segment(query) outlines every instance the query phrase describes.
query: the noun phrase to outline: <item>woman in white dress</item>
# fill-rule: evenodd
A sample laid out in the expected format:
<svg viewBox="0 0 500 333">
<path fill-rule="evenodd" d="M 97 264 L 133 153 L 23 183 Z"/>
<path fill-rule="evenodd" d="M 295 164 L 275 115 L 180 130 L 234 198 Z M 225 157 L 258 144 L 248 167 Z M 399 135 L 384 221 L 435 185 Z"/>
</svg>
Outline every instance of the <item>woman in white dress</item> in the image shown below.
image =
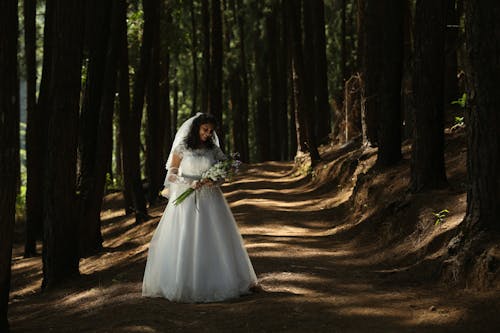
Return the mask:
<svg viewBox="0 0 500 333">
<path fill-rule="evenodd" d="M 231 299 L 258 289 L 256 276 L 231 211 L 217 183 L 210 181 L 200 181 L 201 174 L 218 161 L 226 158 L 220 148 L 215 129 L 215 119 L 209 115 L 199 113 L 188 120 L 178 129 L 166 166 L 168 170 L 165 185 L 169 187 L 169 195 L 170 199 L 151 241 L 143 280 L 142 295 L 150 297 L 164 297 L 172 301 L 185 302 L 210 302 Z M 178 205 L 174 205 L 174 200 L 189 187 L 197 190 Z"/>
</svg>

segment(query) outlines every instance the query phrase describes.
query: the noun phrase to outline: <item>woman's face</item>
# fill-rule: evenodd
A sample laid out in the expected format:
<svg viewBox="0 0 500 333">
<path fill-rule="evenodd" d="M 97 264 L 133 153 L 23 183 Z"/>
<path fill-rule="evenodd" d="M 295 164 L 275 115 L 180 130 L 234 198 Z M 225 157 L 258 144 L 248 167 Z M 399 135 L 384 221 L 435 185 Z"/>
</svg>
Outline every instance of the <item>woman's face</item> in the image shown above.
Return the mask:
<svg viewBox="0 0 500 333">
<path fill-rule="evenodd" d="M 205 123 L 205 124 L 200 125 L 199 132 L 200 140 L 203 142 L 205 142 L 211 138 L 213 134 L 214 130 L 214 125 L 209 123 Z"/>
</svg>

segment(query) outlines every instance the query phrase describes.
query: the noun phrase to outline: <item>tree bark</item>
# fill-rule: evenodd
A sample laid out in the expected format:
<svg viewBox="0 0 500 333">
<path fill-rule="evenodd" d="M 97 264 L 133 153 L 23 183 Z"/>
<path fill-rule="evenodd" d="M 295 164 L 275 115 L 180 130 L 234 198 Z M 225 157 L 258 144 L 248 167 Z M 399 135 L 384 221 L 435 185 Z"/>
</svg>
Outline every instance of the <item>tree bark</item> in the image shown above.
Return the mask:
<svg viewBox="0 0 500 333">
<path fill-rule="evenodd" d="M 290 142 L 290 146 L 288 159 L 293 160 L 298 150 L 297 140 L 296 125 L 295 115 L 296 107 L 294 90 L 293 73 L 293 64 L 290 60 L 290 64 L 288 74 L 289 97 L 288 98 L 288 116 L 289 120 L 288 127 L 289 129 L 288 138 Z"/>
<path fill-rule="evenodd" d="M 444 100 L 445 110 L 450 107 L 451 102 L 459 98 L 458 81 L 457 77 L 458 71 L 457 54 L 458 44 L 459 20 L 457 16 L 456 5 L 456 0 L 446 0 L 446 21 L 445 44 L 445 59 Z"/>
<path fill-rule="evenodd" d="M 498 176 L 498 170 L 500 170 L 500 133 L 497 128 L 500 121 L 500 96 L 497 91 L 500 84 L 500 68 L 498 62 L 498 56 L 500 52 L 500 23 L 498 19 L 500 12 L 500 3 L 493 1 L 487 2 L 465 1 L 466 25 L 466 45 L 468 57 L 468 76 L 470 81 L 466 116 L 468 149 L 468 173 L 470 186 L 467 197 L 467 210 L 464 227 L 466 234 L 470 236 L 485 230 L 491 236 L 498 236 L 500 232 L 500 224 L 498 218 L 500 211 L 498 200 L 500 196 L 500 182 Z"/>
<path fill-rule="evenodd" d="M 268 36 L 265 29 L 260 29 L 261 21 L 265 27 L 265 19 L 263 16 L 263 8 L 259 5 L 256 9 L 257 17 L 255 18 L 258 22 L 255 34 L 254 41 L 255 79 L 255 92 L 256 112 L 255 135 L 257 161 L 262 162 L 270 159 L 270 148 L 271 134 L 270 117 L 269 74 L 268 70 L 269 54 Z"/>
<path fill-rule="evenodd" d="M 460 226 L 460 231 L 448 245 L 448 258 L 444 263 L 443 275 L 465 286 L 473 285 L 482 288 L 494 287 L 498 270 L 492 250 L 500 238 L 500 224 L 498 218 L 500 211 L 498 200 L 500 196 L 500 182 L 498 178 L 498 171 L 500 167 L 500 135 L 498 131 L 500 100 L 498 89 L 500 82 L 500 67 L 498 61 L 500 50 L 500 24 L 498 20 L 500 13 L 500 4 L 495 1 L 483 2 L 465 1 L 465 16 L 466 70 L 468 82 L 465 121 L 467 128 L 467 171 L 468 185 L 466 214 Z"/>
<path fill-rule="evenodd" d="M 404 50 L 403 52 L 404 56 L 402 80 L 402 100 L 404 120 L 403 140 L 409 139 L 413 136 L 414 126 L 413 122 L 414 118 L 415 108 L 413 100 L 413 87 L 412 78 L 414 73 L 413 70 L 413 40 L 414 20 L 412 0 L 405 0 L 404 29 Z"/>
<path fill-rule="evenodd" d="M 161 74 L 160 79 L 160 111 L 163 119 L 160 124 L 165 127 L 163 141 L 163 157 L 168 156 L 173 139 L 173 134 L 171 110 L 170 97 L 170 55 L 169 46 L 165 43 L 161 43 L 160 50 L 160 70 Z M 167 36 L 172 23 L 171 8 L 163 6 L 161 12 L 166 11 L 160 22 L 161 36 Z M 163 160 L 162 167 L 164 164 L 165 160 Z"/>
<path fill-rule="evenodd" d="M 363 68 L 365 53 L 364 55 L 365 48 L 364 46 L 366 33 L 365 30 L 365 0 L 357 0 L 357 16 L 356 20 L 357 34 L 357 62 L 356 67 L 358 72 L 362 72 Z"/>
<path fill-rule="evenodd" d="M 131 146 L 132 142 L 129 133 L 131 129 L 130 124 L 131 119 L 130 106 L 129 68 L 128 44 L 127 37 L 127 0 L 119 0 L 119 27 L 120 35 L 119 40 L 120 44 L 119 49 L 119 105 L 120 140 L 122 145 L 122 166 L 123 172 L 125 212 L 126 215 L 131 214 L 134 210 L 133 187 L 132 183 L 133 173 L 132 165 L 130 163 L 130 155 L 133 149 Z"/>
<path fill-rule="evenodd" d="M 341 6 L 341 11 L 340 26 L 341 24 L 340 33 L 340 73 L 341 75 L 339 79 L 340 83 L 339 82 L 340 91 L 336 94 L 339 96 L 337 100 L 339 105 L 343 105 L 344 101 L 344 93 L 343 95 L 345 83 L 348 78 L 347 77 L 347 27 L 346 29 L 347 21 L 347 0 L 340 0 Z"/>
<path fill-rule="evenodd" d="M 280 9 L 277 1 L 272 1 L 271 10 L 266 19 L 266 34 L 269 47 L 268 53 L 269 55 L 267 62 L 268 66 L 269 84 L 270 89 L 269 90 L 269 122 L 270 126 L 269 131 L 270 139 L 269 146 L 269 159 L 274 160 L 281 160 L 280 144 L 282 136 L 280 136 L 280 122 L 283 111 L 281 108 L 283 96 L 281 95 L 283 91 L 281 87 L 282 81 L 280 77 L 279 59 L 278 56 L 281 43 L 280 38 L 278 22 L 278 16 Z"/>
<path fill-rule="evenodd" d="M 169 81 L 170 77 L 170 57 L 167 49 L 163 51 L 162 50 L 161 65 L 160 96 L 160 109 L 163 114 L 164 122 L 161 122 L 165 128 L 164 138 L 163 145 L 163 157 L 168 156 L 171 146 L 173 140 L 172 117 L 171 107 L 170 100 L 170 85 Z"/>
<path fill-rule="evenodd" d="M 190 3 L 191 28 L 191 53 L 193 69 L 193 81 L 192 104 L 192 115 L 196 114 L 198 106 L 197 104 L 198 92 L 198 77 L 197 54 L 197 39 L 196 18 L 196 14 L 194 4 L 194 0 L 191 0 Z"/>
<path fill-rule="evenodd" d="M 312 141 L 316 144 L 317 132 L 317 123 L 319 122 L 315 100 L 316 87 L 314 82 L 315 74 L 314 70 L 315 66 L 314 62 L 315 58 L 314 31 L 313 27 L 314 23 L 313 1 L 307 0 L 302 0 L 303 44 L 303 50 L 302 52 L 304 68 L 303 73 L 303 80 L 305 109 L 309 122 L 308 126 L 310 130 L 309 134 Z"/>
<path fill-rule="evenodd" d="M 43 224 L 43 201 L 42 197 L 43 161 L 42 157 L 43 147 L 43 118 L 39 116 L 42 114 L 36 110 L 36 12 L 37 0 L 24 0 L 25 53 L 26 65 L 27 99 L 27 120 L 26 143 L 27 184 L 26 201 L 26 233 L 24 257 L 31 257 L 36 255 L 36 240 L 41 239 Z"/>
<path fill-rule="evenodd" d="M 203 44 L 203 48 L 202 55 L 203 53 L 202 74 L 202 105 L 201 112 L 208 113 L 210 108 L 211 100 L 210 96 L 211 86 L 211 70 L 210 29 L 210 15 L 209 0 L 204 0 L 206 1 L 201 1 L 202 7 L 202 26 Z"/>
<path fill-rule="evenodd" d="M 240 137 L 238 151 L 240 154 L 241 161 L 248 163 L 250 158 L 249 152 L 248 131 L 249 99 L 248 92 L 249 94 L 249 88 L 247 68 L 247 57 L 245 45 L 246 35 L 244 17 L 242 13 L 242 5 L 241 0 L 236 0 L 236 4 L 238 9 L 236 12 L 238 25 L 240 45 L 239 50 L 239 58 L 241 74 L 240 73 L 242 83 L 241 98 L 239 114 L 241 120 L 239 128 L 240 133 L 239 134 Z"/>
<path fill-rule="evenodd" d="M 103 135 L 112 132 L 112 129 L 101 127 L 100 121 L 102 116 L 100 112 L 105 93 L 104 86 L 107 52 L 110 33 L 111 9 L 111 3 L 97 0 L 89 0 L 87 4 L 87 37 L 89 60 L 86 83 L 79 125 L 80 134 L 79 151 L 80 172 L 79 179 L 79 230 L 80 240 L 79 245 L 80 256 L 85 257 L 97 253 L 102 247 L 102 237 L 100 229 L 100 211 L 104 182 L 98 182 L 98 178 L 102 178 L 101 174 L 107 171 L 103 169 L 105 160 L 99 160 L 96 153 L 102 144 Z"/>
<path fill-rule="evenodd" d="M 378 82 L 378 88 L 377 97 L 379 101 L 380 108 L 376 111 L 378 114 L 378 148 L 377 164 L 381 166 L 388 166 L 393 165 L 401 160 L 402 156 L 401 151 L 401 130 L 402 126 L 401 115 L 401 91 L 403 56 L 403 34 L 405 1 L 382 1 L 382 9 L 383 16 L 379 16 L 380 21 L 379 26 L 381 30 L 377 40 L 373 42 L 382 44 L 382 50 L 380 62 L 380 82 Z"/>
<path fill-rule="evenodd" d="M 146 170 L 148 181 L 148 200 L 151 205 L 155 204 L 159 197 L 159 193 L 163 185 L 163 181 L 165 176 L 163 165 L 164 158 L 163 151 L 163 144 L 165 132 L 162 111 L 160 108 L 160 93 L 159 89 L 160 81 L 160 11 L 160 0 L 155 0 L 151 2 L 150 7 L 145 7 L 145 17 L 151 21 L 151 28 L 153 37 L 151 55 L 151 62 L 149 70 L 149 76 L 147 92 L 147 115 L 146 148 Z"/>
<path fill-rule="evenodd" d="M 286 67 L 287 93 L 286 92 L 288 107 L 287 106 L 288 127 L 287 140 L 289 141 L 288 158 L 289 160 L 293 160 L 297 150 L 297 139 L 295 119 L 295 112 L 296 108 L 295 99 L 293 77 L 293 55 L 291 25 L 287 0 L 283 0 L 282 5 L 284 10 L 282 15 L 283 23 L 284 43 L 286 47 Z"/>
<path fill-rule="evenodd" d="M 325 22 L 324 13 L 324 4 L 323 0 L 312 0 L 313 24 L 314 66 L 314 80 L 313 78 L 315 95 L 315 113 L 317 118 L 315 131 L 316 133 L 317 142 L 325 142 L 328 138 L 328 136 L 331 131 L 331 116 L 330 105 L 328 101 L 329 92 L 328 91 L 328 80 L 327 75 L 328 69 L 327 65 L 326 50 Z"/>
<path fill-rule="evenodd" d="M 229 5 L 230 13 L 227 15 L 232 15 L 232 19 L 227 19 L 228 24 L 226 26 L 226 45 L 232 58 L 228 59 L 228 84 L 227 89 L 229 90 L 230 100 L 230 104 L 229 113 L 231 117 L 230 143 L 233 148 L 233 151 L 240 152 L 240 158 L 241 160 L 242 138 L 242 134 L 241 130 L 242 126 L 242 118 L 241 114 L 242 104 L 242 65 L 239 54 L 242 41 L 238 39 L 238 12 L 236 0 L 230 0 Z"/>
<path fill-rule="evenodd" d="M 443 187 L 446 183 L 446 178 L 444 160 L 444 145 L 443 98 L 444 78 L 443 71 L 445 60 L 444 46 L 445 42 L 445 1 L 441 0 L 429 2 L 419 0 L 416 4 L 415 31 L 415 51 L 413 83 L 415 110 L 412 155 L 411 190 L 418 191 Z"/>
<path fill-rule="evenodd" d="M 120 22 L 119 5 L 118 1 L 113 1 L 112 4 L 110 20 L 110 31 L 107 48 L 105 71 L 103 83 L 103 93 L 99 110 L 98 143 L 95 163 L 96 177 L 95 194 L 93 197 L 93 218 L 94 224 L 93 239 L 98 239 L 99 250 L 102 246 L 101 223 L 100 216 L 106 183 L 106 176 L 111 167 L 113 144 L 113 119 L 115 103 L 115 96 L 117 89 L 117 81 L 118 65 L 116 61 L 120 44 Z"/>
<path fill-rule="evenodd" d="M 345 70 L 345 81 L 349 80 L 356 72 L 356 56 L 355 56 L 357 49 L 357 38 L 356 33 L 357 29 L 356 25 L 357 5 L 357 1 L 353 1 L 346 4 L 346 36 L 349 36 L 346 39 L 346 46 L 347 60 Z"/>
<path fill-rule="evenodd" d="M 123 180 L 122 156 L 122 146 L 120 130 L 119 121 L 119 114 L 117 111 L 114 115 L 114 119 L 113 123 L 114 133 L 113 132 L 114 138 L 113 143 L 114 147 L 113 154 L 114 152 L 115 167 L 113 180 Z M 118 45 L 117 53 L 121 45 Z M 120 35 L 118 38 L 121 39 Z M 118 39 L 118 43 L 120 42 Z M 119 95 L 119 89 L 118 92 Z"/>
<path fill-rule="evenodd" d="M 129 129 L 129 134 L 131 142 L 128 161 L 123 161 L 130 164 L 132 189 L 135 213 L 136 224 L 139 224 L 148 219 L 145 196 L 142 183 L 141 172 L 140 154 L 141 140 L 140 136 L 141 132 L 141 126 L 144 103 L 146 88 L 151 61 L 152 45 L 155 32 L 151 21 L 146 13 L 149 12 L 149 8 L 154 7 L 153 0 L 143 0 L 143 8 L 145 8 L 145 14 L 144 27 L 140 52 L 140 63 L 135 76 L 133 88 L 133 97 Z"/>
<path fill-rule="evenodd" d="M 385 14 L 382 7 L 382 1 L 378 0 L 366 0 L 359 6 L 363 16 L 362 27 L 363 35 L 359 37 L 364 48 L 362 52 L 363 55 L 362 60 L 364 100 L 364 137 L 365 143 L 374 146 L 378 146 L 378 135 L 377 131 L 378 123 L 378 111 L 380 108 L 380 103 L 378 93 L 378 87 L 381 77 L 380 68 L 383 55 L 383 46 L 381 42 L 380 26 Z"/>
<path fill-rule="evenodd" d="M 291 0 L 286 2 L 288 15 L 290 22 L 290 40 L 292 51 L 293 77 L 293 81 L 295 101 L 295 119 L 297 138 L 297 153 L 301 152 L 303 153 L 308 152 L 313 163 L 320 160 L 319 152 L 310 135 L 311 131 L 309 120 L 311 109 L 308 110 L 305 85 L 306 85 L 303 52 L 301 38 L 302 34 L 302 30 L 300 22 L 301 13 L 300 8 L 301 0 Z"/>
<path fill-rule="evenodd" d="M 178 119 L 179 107 L 178 97 L 179 95 L 179 86 L 178 81 L 174 83 L 173 91 L 173 95 L 172 124 L 175 133 L 177 130 Z"/>
<path fill-rule="evenodd" d="M 19 170 L 20 166 L 19 157 L 19 81 L 17 69 L 18 34 L 18 5 L 17 1 L 0 1 L 0 20 L 1 24 L 0 35 L 0 154 L 0 178 L 2 182 L 0 189 L 0 331 L 9 333 L 9 325 L 7 316 L 9 299 L 13 234 L 15 219 L 16 200 L 19 184 Z"/>
<path fill-rule="evenodd" d="M 280 160 L 288 160 L 290 154 L 289 131 L 288 108 L 288 67 L 289 63 L 288 59 L 289 57 L 288 36 L 286 24 L 286 17 L 284 0 L 279 1 L 278 10 L 279 13 L 277 25 L 278 25 L 279 46 L 277 49 L 278 83 L 278 87 L 280 99 L 278 103 L 278 107 L 280 111 L 278 117 L 278 129 L 280 140 Z"/>
<path fill-rule="evenodd" d="M 215 118 L 218 124 L 217 135 L 218 133 L 221 148 L 224 148 L 225 134 L 223 129 L 222 116 L 223 111 L 222 104 L 222 74 L 223 58 L 223 43 L 222 20 L 220 0 L 212 0 L 211 5 L 211 21 L 212 25 L 211 38 L 211 81 L 210 106 L 209 111 Z"/>
<path fill-rule="evenodd" d="M 76 166 L 77 130 L 81 81 L 82 49 L 82 41 L 84 21 L 84 6 L 82 2 L 77 0 L 46 0 L 46 13 L 44 50 L 50 49 L 50 67 L 43 73 L 47 75 L 47 85 L 41 87 L 40 94 L 44 103 L 41 107 L 48 121 L 47 136 L 47 147 L 45 155 L 44 201 L 43 288 L 49 288 L 56 287 L 62 282 L 79 275 L 78 262 L 78 240 L 76 220 Z"/>
</svg>

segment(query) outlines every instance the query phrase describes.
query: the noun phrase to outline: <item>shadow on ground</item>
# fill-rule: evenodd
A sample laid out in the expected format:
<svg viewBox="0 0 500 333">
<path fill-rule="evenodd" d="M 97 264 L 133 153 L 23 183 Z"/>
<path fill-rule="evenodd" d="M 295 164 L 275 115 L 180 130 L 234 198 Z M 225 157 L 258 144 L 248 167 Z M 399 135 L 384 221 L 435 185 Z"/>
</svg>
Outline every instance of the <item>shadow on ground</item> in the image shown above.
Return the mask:
<svg viewBox="0 0 500 333">
<path fill-rule="evenodd" d="M 357 224 L 350 219 L 348 205 L 354 184 L 339 182 L 332 191 L 329 183 L 313 186 L 310 178 L 291 174 L 291 163 L 270 162 L 245 167 L 242 174 L 223 189 L 231 206 L 264 291 L 227 302 L 203 304 L 180 304 L 161 299 L 142 298 L 140 292 L 149 241 L 163 211 L 164 204 L 151 208 L 149 213 L 156 218 L 136 226 L 132 217 L 122 216 L 115 206 L 103 210 L 104 249 L 99 255 L 80 260 L 82 277 L 56 291 L 40 292 L 41 258 L 22 259 L 22 243 L 15 243 L 11 300 L 9 315 L 13 332 L 327 332 L 496 332 L 500 325 L 498 293 L 479 293 L 465 290 L 457 291 L 438 284 L 415 280 L 403 281 L 387 269 L 396 267 L 387 258 L 400 246 L 388 240 L 380 241 L 379 229 L 365 226 L 370 220 L 361 215 Z M 406 258 L 416 259 L 409 252 Z M 322 186 L 330 186 L 327 192 Z"/>
</svg>

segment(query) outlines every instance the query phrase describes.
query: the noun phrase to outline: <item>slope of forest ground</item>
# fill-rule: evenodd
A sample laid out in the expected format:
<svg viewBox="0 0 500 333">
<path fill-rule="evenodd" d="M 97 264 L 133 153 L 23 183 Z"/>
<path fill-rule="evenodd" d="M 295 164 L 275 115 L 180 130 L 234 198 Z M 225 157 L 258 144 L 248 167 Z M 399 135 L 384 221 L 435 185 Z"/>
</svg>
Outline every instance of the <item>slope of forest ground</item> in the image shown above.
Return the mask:
<svg viewBox="0 0 500 333">
<path fill-rule="evenodd" d="M 447 134 L 446 157 L 449 188 L 420 194 L 411 194 L 407 191 L 409 179 L 409 145 L 404 145 L 404 160 L 396 167 L 386 170 L 375 169 L 376 149 L 361 147 L 355 142 L 342 146 L 323 146 L 320 150 L 323 160 L 310 175 L 294 174 L 292 162 L 269 162 L 244 166 L 243 171 L 233 182 L 223 187 L 243 236 L 263 291 L 231 301 L 207 304 L 176 304 L 163 299 L 141 298 L 141 281 L 150 239 L 164 209 L 165 203 L 150 208 L 151 220 L 139 226 L 135 225 L 132 217 L 123 216 L 119 194 L 107 195 L 102 213 L 103 222 L 104 252 L 80 261 L 81 278 L 55 291 L 41 292 L 41 257 L 26 259 L 22 257 L 22 226 L 16 225 L 11 300 L 9 313 L 13 332 L 156 332 L 189 331 L 297 332 L 312 331 L 349 332 L 498 332 L 500 327 L 500 306 L 498 273 L 492 272 L 487 279 L 489 289 L 478 291 L 475 284 L 459 288 L 440 279 L 440 269 L 449 241 L 456 232 L 466 211 L 466 155 L 464 133 Z M 437 223 L 434 214 L 445 209 L 450 211 Z M 499 247 L 492 246 L 489 253 L 498 261 Z"/>
</svg>

